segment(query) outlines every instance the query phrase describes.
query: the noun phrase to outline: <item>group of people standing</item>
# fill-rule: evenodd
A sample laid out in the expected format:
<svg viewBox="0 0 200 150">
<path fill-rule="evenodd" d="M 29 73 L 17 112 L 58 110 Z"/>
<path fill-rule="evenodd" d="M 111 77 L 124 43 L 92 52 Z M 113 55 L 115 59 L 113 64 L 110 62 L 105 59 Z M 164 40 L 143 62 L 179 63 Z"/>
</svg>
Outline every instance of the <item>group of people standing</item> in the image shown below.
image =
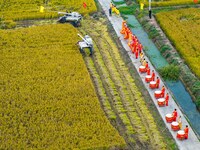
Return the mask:
<svg viewBox="0 0 200 150">
<path fill-rule="evenodd" d="M 135 54 L 135 58 L 138 59 L 138 57 L 140 58 L 140 62 L 142 66 L 144 66 L 146 74 L 151 76 L 151 81 L 155 81 L 156 83 L 155 88 L 159 88 L 160 86 L 160 79 L 158 75 L 157 78 L 153 69 L 152 72 L 149 66 L 148 61 L 147 62 L 144 56 L 144 53 L 142 52 L 143 48 L 142 44 L 140 42 L 137 37 L 137 36 L 134 35 L 130 29 L 129 29 L 125 20 L 123 20 L 122 23 L 122 28 L 120 32 L 122 34 L 124 34 L 124 39 L 127 39 L 128 41 L 128 45 L 130 48 L 132 53 Z M 165 96 L 165 90 L 166 90 L 164 84 L 161 89 L 161 93 L 160 96 L 161 98 L 165 98 L 165 106 L 168 106 L 169 100 L 169 92 L 168 94 L 167 92 Z M 176 109 L 175 108 L 172 114 L 173 118 L 173 121 L 176 121 L 177 119 L 178 114 Z M 188 133 L 189 129 L 187 124 L 184 130 L 185 134 L 185 139 L 189 138 L 188 137 Z M 182 129 L 182 120 L 180 115 L 178 119 L 179 129 Z"/>
<path fill-rule="evenodd" d="M 172 114 L 173 118 L 173 121 L 177 122 L 176 121 L 178 122 L 180 131 L 182 128 L 182 120 L 181 116 L 178 117 L 178 115 L 177 111 L 175 108 Z M 185 132 L 184 137 L 186 139 L 188 139 L 188 135 L 189 129 L 187 124 L 184 129 L 184 134 Z M 178 118 L 178 120 L 177 120 L 177 116 Z M 177 137 L 178 137 L 178 136 L 177 135 Z"/>
</svg>

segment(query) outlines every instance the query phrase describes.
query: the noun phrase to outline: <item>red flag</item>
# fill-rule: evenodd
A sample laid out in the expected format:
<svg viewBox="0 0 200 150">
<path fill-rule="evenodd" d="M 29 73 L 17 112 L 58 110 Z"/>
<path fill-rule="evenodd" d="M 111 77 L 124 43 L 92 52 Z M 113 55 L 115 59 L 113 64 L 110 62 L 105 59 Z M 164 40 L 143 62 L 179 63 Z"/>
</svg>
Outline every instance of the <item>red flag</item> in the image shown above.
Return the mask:
<svg viewBox="0 0 200 150">
<path fill-rule="evenodd" d="M 195 2 L 193 3 L 198 3 L 198 0 L 192 0 Z"/>
<path fill-rule="evenodd" d="M 86 8 L 87 6 L 87 5 L 84 1 L 83 3 L 83 7 Z"/>
</svg>

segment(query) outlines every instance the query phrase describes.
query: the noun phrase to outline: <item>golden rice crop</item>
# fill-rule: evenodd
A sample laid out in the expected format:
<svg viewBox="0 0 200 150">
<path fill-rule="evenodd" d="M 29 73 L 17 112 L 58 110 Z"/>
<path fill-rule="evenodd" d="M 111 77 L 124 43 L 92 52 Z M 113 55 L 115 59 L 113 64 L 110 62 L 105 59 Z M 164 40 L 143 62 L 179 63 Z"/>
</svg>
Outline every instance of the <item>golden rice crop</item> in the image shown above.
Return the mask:
<svg viewBox="0 0 200 150">
<path fill-rule="evenodd" d="M 153 0 L 152 0 L 151 5 L 154 6 L 168 6 L 179 5 L 190 4 L 194 4 L 194 1 L 192 0 L 155 0 L 157 1 Z M 144 2 L 146 7 L 148 7 L 149 1 L 147 0 L 136 0 L 139 2 Z M 197 2 L 200 3 L 200 1 Z"/>
<path fill-rule="evenodd" d="M 77 11 L 82 14 L 86 14 L 94 12 L 97 10 L 96 7 L 94 0 L 78 0 L 80 1 L 74 0 L 50 0 L 33 0 L 29 1 L 25 0 L 0 0 L 0 18 L 2 18 L 6 20 L 23 20 L 27 19 L 54 18 L 58 17 L 58 11 L 67 11 L 65 10 L 72 11 Z M 44 13 L 40 13 L 39 10 L 40 10 L 40 6 L 44 6 Z M 83 6 L 83 2 L 85 2 L 87 6 L 85 9 Z"/>
<path fill-rule="evenodd" d="M 156 17 L 160 24 L 163 30 L 164 30 L 175 46 L 176 48 L 194 73 L 199 77 L 200 77 L 200 72 L 199 68 L 200 64 L 200 43 L 199 41 L 200 37 L 199 32 L 200 34 L 200 9 L 191 8 L 189 9 L 183 9 L 167 12 L 162 12 L 157 14 Z"/>
<path fill-rule="evenodd" d="M 123 145 L 124 141 L 110 124 L 100 107 L 94 88 L 81 55 L 75 43 L 78 41 L 77 32 L 72 26 L 67 24 L 63 25 L 57 25 L 50 25 L 28 28 L 24 29 L 0 31 L 0 68 L 1 72 L 0 77 L 0 129 L 1 133 L 0 140 L 0 149 L 73 149 L 78 148 L 87 149 L 106 148 Z"/>
</svg>

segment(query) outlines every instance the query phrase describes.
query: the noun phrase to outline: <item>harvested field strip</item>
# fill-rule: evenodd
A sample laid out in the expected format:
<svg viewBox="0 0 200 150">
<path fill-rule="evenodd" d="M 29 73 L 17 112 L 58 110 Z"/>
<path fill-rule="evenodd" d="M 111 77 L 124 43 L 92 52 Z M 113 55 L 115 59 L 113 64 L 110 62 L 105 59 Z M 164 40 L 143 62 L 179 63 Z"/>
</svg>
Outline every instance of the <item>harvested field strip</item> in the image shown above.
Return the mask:
<svg viewBox="0 0 200 150">
<path fill-rule="evenodd" d="M 97 22 L 91 22 L 91 19 L 88 23 L 85 19 L 83 26 L 84 30 L 92 36 L 95 42 L 96 46 L 94 47 L 95 51 L 93 58 L 94 64 L 101 79 L 105 89 L 110 94 L 107 94 L 111 107 L 113 106 L 113 110 L 117 115 L 118 113 L 120 118 L 126 127 L 130 142 L 133 138 L 139 140 L 140 144 L 136 144 L 133 146 L 137 146 L 145 148 L 155 148 L 165 149 L 165 144 L 158 130 L 153 118 L 148 109 L 138 89 L 129 73 L 128 69 L 126 68 L 124 63 L 121 59 L 119 52 L 112 40 L 110 38 L 107 32 L 107 27 L 102 24 L 104 24 L 105 20 L 101 20 L 103 23 Z M 92 27 L 95 26 L 96 30 Z M 90 26 L 90 28 L 87 27 Z"/>
<path fill-rule="evenodd" d="M 112 108 L 111 107 L 110 103 L 107 96 L 106 92 L 103 86 L 103 84 L 99 75 L 97 72 L 96 67 L 95 69 L 94 62 L 88 57 L 86 57 L 85 60 L 86 64 L 88 67 L 90 73 L 95 83 L 95 85 L 98 85 L 97 90 L 97 92 L 100 98 L 105 112 L 109 119 L 114 120 L 116 119 L 116 116 Z"/>
</svg>

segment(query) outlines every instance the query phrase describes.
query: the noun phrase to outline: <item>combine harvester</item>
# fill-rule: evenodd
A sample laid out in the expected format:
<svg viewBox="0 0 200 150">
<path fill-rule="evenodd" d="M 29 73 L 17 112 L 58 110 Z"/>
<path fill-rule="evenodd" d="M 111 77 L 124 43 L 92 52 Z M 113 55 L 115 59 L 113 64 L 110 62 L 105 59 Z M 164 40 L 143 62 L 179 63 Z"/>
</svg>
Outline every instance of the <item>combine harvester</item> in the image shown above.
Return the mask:
<svg viewBox="0 0 200 150">
<path fill-rule="evenodd" d="M 69 23 L 73 25 L 74 27 L 78 27 L 81 26 L 82 15 L 77 12 L 65 13 L 67 12 L 58 12 L 58 14 L 64 14 L 64 16 L 60 17 L 58 20 L 59 23 Z"/>
<path fill-rule="evenodd" d="M 92 56 L 93 52 L 93 44 L 92 39 L 89 35 L 85 35 L 84 38 L 79 34 L 77 35 L 83 39 L 83 41 L 78 41 L 78 43 L 77 43 L 79 46 L 80 52 L 84 54 L 85 52 L 84 53 L 84 48 L 89 48 L 90 52 L 90 56 Z"/>
</svg>

